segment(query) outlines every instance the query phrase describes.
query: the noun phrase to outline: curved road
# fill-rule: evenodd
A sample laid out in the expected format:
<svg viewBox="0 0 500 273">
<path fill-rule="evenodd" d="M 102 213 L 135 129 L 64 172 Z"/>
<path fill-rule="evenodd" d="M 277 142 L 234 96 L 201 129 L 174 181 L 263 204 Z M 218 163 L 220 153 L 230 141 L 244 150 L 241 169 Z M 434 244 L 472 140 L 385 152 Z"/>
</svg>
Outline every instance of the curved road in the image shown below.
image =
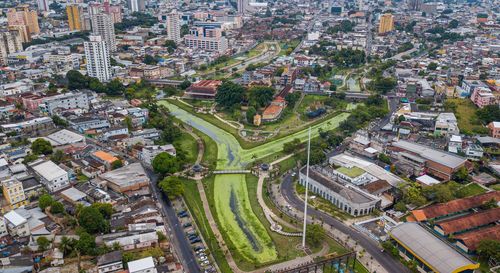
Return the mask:
<svg viewBox="0 0 500 273">
<path fill-rule="evenodd" d="M 396 260 L 389 254 L 385 252 L 381 252 L 381 248 L 379 247 L 378 243 L 359 232 L 346 225 L 340 221 L 327 214 L 317 210 L 309 206 L 308 209 L 308 215 L 312 215 L 317 219 L 323 219 L 324 222 L 343 233 L 348 235 L 367 251 L 379 263 L 390 273 L 402 273 L 409 272 L 409 270 Z M 288 203 L 302 213 L 304 209 L 304 203 L 295 193 L 294 184 L 291 175 L 287 175 L 284 179 L 281 188 L 281 193 Z"/>
</svg>

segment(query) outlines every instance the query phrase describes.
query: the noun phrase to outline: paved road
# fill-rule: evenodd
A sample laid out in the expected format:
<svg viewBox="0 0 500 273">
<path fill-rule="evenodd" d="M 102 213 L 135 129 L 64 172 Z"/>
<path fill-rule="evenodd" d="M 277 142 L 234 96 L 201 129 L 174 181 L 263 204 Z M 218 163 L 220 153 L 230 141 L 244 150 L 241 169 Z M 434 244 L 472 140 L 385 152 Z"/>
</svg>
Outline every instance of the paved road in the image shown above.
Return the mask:
<svg viewBox="0 0 500 273">
<path fill-rule="evenodd" d="M 409 272 L 409 270 L 396 260 L 389 254 L 383 251 L 382 253 L 378 243 L 336 219 L 325 213 L 318 211 L 311 207 L 308 207 L 308 215 L 314 216 L 317 219 L 323 219 L 324 223 L 329 225 L 341 232 L 348 235 L 362 247 L 382 265 L 388 273 L 402 273 Z M 284 179 L 281 188 L 281 193 L 288 203 L 302 213 L 304 209 L 304 202 L 296 196 L 294 189 L 294 184 L 291 175 L 287 175 Z"/>
<path fill-rule="evenodd" d="M 177 217 L 176 212 L 172 206 L 170 200 L 163 194 L 161 192 L 157 184 L 158 176 L 151 171 L 147 170 L 148 174 L 151 179 L 151 182 L 154 195 L 161 205 L 164 213 L 170 226 L 173 230 L 171 231 L 173 236 L 169 237 L 179 257 L 180 262 L 183 264 L 185 272 L 193 273 L 197 273 L 201 272 L 190 244 L 184 234 L 183 228 L 179 221 Z"/>
</svg>

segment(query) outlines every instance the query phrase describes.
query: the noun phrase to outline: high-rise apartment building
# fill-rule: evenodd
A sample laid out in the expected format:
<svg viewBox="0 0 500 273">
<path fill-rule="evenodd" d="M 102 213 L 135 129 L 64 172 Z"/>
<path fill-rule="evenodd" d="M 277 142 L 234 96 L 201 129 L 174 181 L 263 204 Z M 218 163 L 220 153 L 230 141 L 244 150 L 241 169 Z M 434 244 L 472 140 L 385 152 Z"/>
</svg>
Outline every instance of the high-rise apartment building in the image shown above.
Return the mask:
<svg viewBox="0 0 500 273">
<path fill-rule="evenodd" d="M 29 41 L 31 40 L 31 34 L 39 34 L 40 32 L 38 21 L 38 16 L 36 10 L 29 10 L 29 5 L 20 5 L 15 8 L 10 8 L 7 14 L 8 25 L 10 29 L 16 29 L 20 31 L 24 31 L 27 33 L 22 35 Z"/>
<path fill-rule="evenodd" d="M 99 14 L 93 14 L 91 19 L 92 23 L 92 30 L 93 34 L 101 36 L 109 50 L 109 52 L 115 52 L 117 48 L 116 47 L 115 33 L 113 21 L 111 20 L 111 16 L 107 14 L 101 13 Z"/>
<path fill-rule="evenodd" d="M 66 6 L 66 11 L 70 30 L 74 31 L 75 30 L 84 30 L 83 25 L 83 8 L 77 4 L 71 4 Z"/>
<path fill-rule="evenodd" d="M 89 35 L 89 41 L 84 42 L 85 55 L 86 59 L 87 71 L 88 76 L 97 78 L 102 82 L 110 81 L 111 77 L 111 72 L 110 55 L 109 50 L 104 40 L 101 36 L 97 35 Z"/>
<path fill-rule="evenodd" d="M 168 39 L 171 40 L 175 41 L 177 43 L 181 42 L 180 29 L 181 28 L 180 23 L 180 16 L 175 9 L 172 12 L 167 15 L 167 19 L 166 21 L 167 25 L 167 29 Z"/>
<path fill-rule="evenodd" d="M 244 14 L 247 8 L 248 4 L 248 0 L 237 0 L 237 10 L 238 14 Z"/>
<path fill-rule="evenodd" d="M 44 12 L 49 11 L 50 7 L 49 9 L 50 1 L 48 0 L 37 0 L 37 4 L 38 8 L 39 11 Z"/>
<path fill-rule="evenodd" d="M 145 0 L 128 0 L 128 8 L 133 12 L 140 12 L 145 10 Z"/>
<path fill-rule="evenodd" d="M 408 2 L 408 6 L 410 10 L 414 10 L 417 11 L 421 9 L 422 4 L 422 0 L 409 0 Z"/>
<path fill-rule="evenodd" d="M 20 32 L 16 30 L 12 30 L 10 31 L 0 32 L 0 64 L 5 65 L 7 65 L 7 58 L 9 54 L 21 51 L 23 50 L 22 45 L 22 40 Z"/>
<path fill-rule="evenodd" d="M 379 28 L 379 34 L 383 34 L 392 31 L 394 28 L 394 18 L 392 14 L 386 13 L 388 14 L 385 14 L 381 15 L 380 19 Z"/>
<path fill-rule="evenodd" d="M 184 41 L 187 47 L 194 49 L 202 49 L 208 51 L 215 51 L 222 54 L 227 50 L 228 46 L 228 42 L 226 38 L 222 36 L 222 30 L 219 28 L 197 27 L 191 29 L 189 35 L 184 35 Z"/>
</svg>

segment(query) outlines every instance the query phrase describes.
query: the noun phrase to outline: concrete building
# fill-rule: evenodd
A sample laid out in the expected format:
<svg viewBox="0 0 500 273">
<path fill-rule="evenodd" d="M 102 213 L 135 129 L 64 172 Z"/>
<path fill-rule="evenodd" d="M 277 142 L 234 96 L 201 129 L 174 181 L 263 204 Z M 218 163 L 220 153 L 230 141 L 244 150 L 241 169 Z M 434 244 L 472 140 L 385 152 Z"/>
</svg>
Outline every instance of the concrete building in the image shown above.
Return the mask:
<svg viewBox="0 0 500 273">
<path fill-rule="evenodd" d="M 11 31 L 6 31 L 0 32 L 0 64 L 3 65 L 8 65 L 8 55 L 14 53 L 19 52 L 23 50 L 22 43 L 23 41 L 20 32 L 16 30 L 9 30 Z"/>
<path fill-rule="evenodd" d="M 86 93 L 78 92 L 77 93 L 72 92 L 65 93 L 49 97 L 43 99 L 43 104 L 38 106 L 46 113 L 53 114 L 55 110 L 59 109 L 63 110 L 76 109 L 80 109 L 84 112 L 87 112 L 89 108 L 89 100 Z"/>
<path fill-rule="evenodd" d="M 435 134 L 448 136 L 451 135 L 459 135 L 460 133 L 457 119 L 454 114 L 455 113 L 441 113 L 437 116 L 436 120 L 434 132 Z"/>
<path fill-rule="evenodd" d="M 145 0 L 128 0 L 128 7 L 131 12 L 141 12 L 145 10 Z"/>
<path fill-rule="evenodd" d="M 118 251 L 114 251 L 103 255 L 98 257 L 97 262 L 97 267 L 98 273 L 103 273 L 114 272 L 118 271 L 123 270 L 122 253 L 119 249 Z"/>
<path fill-rule="evenodd" d="M 397 246 L 400 256 L 405 260 L 411 260 L 416 261 L 420 272 L 431 272 L 450 273 L 471 272 L 479 268 L 479 264 L 471 260 L 431 233 L 422 226 L 417 223 L 412 223 L 408 222 L 394 227 L 390 232 L 390 236 Z"/>
<path fill-rule="evenodd" d="M 41 183 L 52 193 L 63 189 L 69 186 L 69 176 L 67 172 L 53 162 L 51 161 L 42 161 L 40 162 L 35 162 L 31 167 L 34 171 L 40 178 Z"/>
<path fill-rule="evenodd" d="M 78 30 L 84 30 L 83 25 L 83 9 L 80 5 L 76 4 L 71 4 L 66 6 L 66 12 L 67 14 L 69 27 L 71 31 Z"/>
<path fill-rule="evenodd" d="M 420 0 L 408 0 L 408 6 L 410 10 L 419 11 L 421 9 L 422 3 L 424 1 Z"/>
<path fill-rule="evenodd" d="M 175 147 L 171 144 L 166 144 L 168 145 L 157 145 L 147 146 L 143 147 L 139 157 L 141 161 L 145 162 L 147 164 L 151 165 L 152 160 L 159 154 L 163 152 L 167 152 L 169 154 L 173 156 L 176 156 L 176 151 Z"/>
<path fill-rule="evenodd" d="M 218 28 L 197 27 L 191 29 L 189 34 L 184 36 L 184 41 L 187 47 L 194 49 L 200 49 L 208 51 L 219 52 L 217 53 L 221 54 L 225 53 L 228 48 L 228 42 L 226 38 L 222 36 L 222 30 Z"/>
<path fill-rule="evenodd" d="M 16 132 L 19 135 L 24 134 L 28 134 L 37 135 L 42 132 L 54 128 L 55 126 L 51 118 L 47 117 L 39 117 L 41 118 L 36 118 L 29 120 L 23 121 L 16 123 L 4 124 L 0 125 L 4 133 Z"/>
<path fill-rule="evenodd" d="M 111 70 L 110 57 L 110 51 L 105 42 L 101 36 L 95 36 L 93 35 L 89 37 L 89 41 L 84 42 L 85 53 L 87 65 L 87 72 L 88 76 L 97 78 L 102 82 L 106 82 L 110 80 L 112 76 Z"/>
<path fill-rule="evenodd" d="M 189 87 L 187 89 L 185 93 L 185 96 L 187 96 L 191 98 L 200 99 L 214 99 L 217 92 L 217 88 L 222 84 L 222 81 L 216 80 L 201 80 L 201 81 L 194 83 Z"/>
<path fill-rule="evenodd" d="M 39 10 L 41 12 L 46 12 L 50 10 L 49 5 L 52 3 L 48 0 L 37 0 L 38 11 Z"/>
<path fill-rule="evenodd" d="M 479 88 L 475 88 L 471 96 L 471 100 L 474 104 L 480 108 L 484 108 L 485 106 L 497 104 L 497 100 L 495 96 L 492 92 L 491 89 L 483 87 L 477 87 Z"/>
<path fill-rule="evenodd" d="M 330 177 L 323 174 L 315 167 L 310 167 L 309 172 L 309 190 L 313 193 L 327 200 L 344 212 L 356 217 L 372 213 L 374 210 L 380 207 L 381 200 L 377 197 L 367 193 L 354 186 L 348 185 L 343 185 L 335 181 Z M 299 183 L 303 186 L 305 186 L 306 178 L 306 167 L 301 169 L 300 174 Z"/>
<path fill-rule="evenodd" d="M 488 127 L 490 131 L 490 136 L 494 138 L 500 138 L 500 122 L 498 121 L 493 121 L 488 124 Z"/>
<path fill-rule="evenodd" d="M 142 194 L 149 194 L 149 186 L 150 182 L 149 178 L 144 169 L 140 163 L 133 163 L 123 167 L 107 172 L 99 176 L 101 179 L 106 181 L 107 186 L 116 192 L 125 194 L 129 195 Z"/>
<path fill-rule="evenodd" d="M 5 225 L 6 223 L 8 233 L 12 236 L 15 237 L 25 237 L 30 235 L 31 234 L 29 225 L 27 219 L 18 213 L 14 210 L 12 210 L 4 215 Z"/>
<path fill-rule="evenodd" d="M 152 257 L 148 257 L 141 259 L 130 262 L 128 262 L 129 273 L 157 273 L 157 270 L 156 270 L 154 261 Z"/>
<path fill-rule="evenodd" d="M 385 14 L 381 15 L 380 19 L 379 28 L 379 34 L 383 34 L 389 32 L 391 32 L 394 28 L 394 19 L 393 15 L 388 13 L 389 14 Z"/>
<path fill-rule="evenodd" d="M 456 172 L 461 168 L 466 166 L 466 159 L 453 154 L 438 150 L 419 144 L 402 140 L 392 142 L 392 147 L 389 148 L 398 156 L 401 155 L 406 155 L 407 160 L 403 163 L 410 164 L 412 168 L 422 168 L 422 170 L 444 181 L 450 180 L 455 172 Z"/>
<path fill-rule="evenodd" d="M 29 9 L 29 5 L 20 5 L 15 8 L 11 8 L 7 13 L 8 26 L 11 27 L 16 28 L 21 31 L 26 32 L 23 36 L 24 37 L 23 41 L 26 42 L 31 41 L 31 34 L 40 34 L 40 28 L 39 28 L 37 11 Z"/>
<path fill-rule="evenodd" d="M 116 47 L 115 31 L 113 22 L 110 15 L 103 13 L 99 13 L 97 14 L 93 14 L 91 18 L 92 30 L 93 34 L 101 36 L 107 47 L 109 52 L 115 52 L 117 48 Z"/>
<path fill-rule="evenodd" d="M 173 40 L 176 43 L 180 43 L 182 40 L 180 34 L 181 25 L 180 24 L 180 14 L 178 14 L 176 10 L 173 10 L 172 12 L 167 15 L 166 22 L 166 26 L 168 38 L 169 40 Z"/>
<path fill-rule="evenodd" d="M 3 181 L 2 182 L 3 196 L 8 203 L 11 210 L 28 204 L 28 200 L 26 198 L 24 191 L 22 182 L 18 180 L 15 178 L 10 178 Z"/>
</svg>

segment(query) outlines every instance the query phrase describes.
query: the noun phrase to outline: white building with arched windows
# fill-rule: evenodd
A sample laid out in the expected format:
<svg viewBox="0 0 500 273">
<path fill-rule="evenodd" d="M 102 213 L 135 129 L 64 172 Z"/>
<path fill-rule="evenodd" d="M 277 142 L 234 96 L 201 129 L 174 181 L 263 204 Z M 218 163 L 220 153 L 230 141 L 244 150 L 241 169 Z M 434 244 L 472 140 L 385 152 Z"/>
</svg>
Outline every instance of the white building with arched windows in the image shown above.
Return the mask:
<svg viewBox="0 0 500 273">
<path fill-rule="evenodd" d="M 313 166 L 309 170 L 309 191 L 327 200 L 343 211 L 353 216 L 360 216 L 369 214 L 380 207 L 381 201 L 379 197 L 369 194 L 354 186 L 348 184 L 344 185 L 337 182 L 333 178 L 323 174 Z M 304 186 L 306 181 L 306 167 L 303 167 L 300 172 L 299 183 Z"/>
</svg>

